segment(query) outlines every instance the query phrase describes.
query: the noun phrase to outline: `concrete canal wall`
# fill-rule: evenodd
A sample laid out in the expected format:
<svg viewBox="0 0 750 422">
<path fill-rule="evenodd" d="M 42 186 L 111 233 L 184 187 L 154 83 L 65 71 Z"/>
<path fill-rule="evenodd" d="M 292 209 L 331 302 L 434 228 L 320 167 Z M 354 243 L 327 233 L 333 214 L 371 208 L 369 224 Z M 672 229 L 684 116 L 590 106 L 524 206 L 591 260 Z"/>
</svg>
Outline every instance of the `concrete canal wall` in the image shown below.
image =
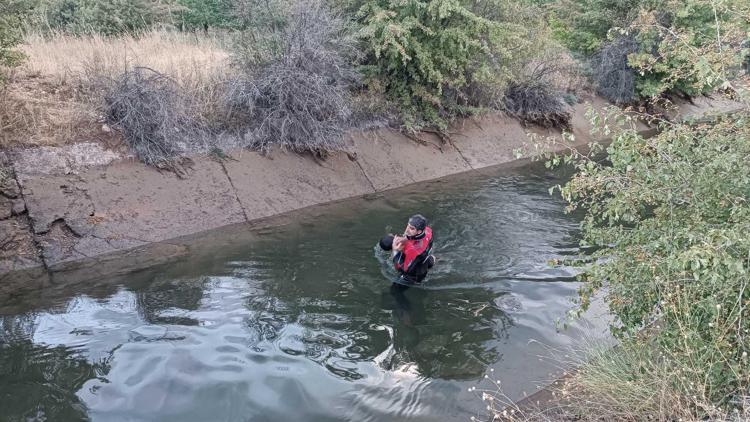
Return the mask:
<svg viewBox="0 0 750 422">
<path fill-rule="evenodd" d="M 450 129 L 451 142 L 443 142 L 433 133 L 421 133 L 419 143 L 395 130 L 381 129 L 352 133 L 345 138 L 349 151 L 335 154 L 325 161 L 278 150 L 267 156 L 244 150 L 235 152 L 230 159 L 218 161 L 207 157 L 196 157 L 187 178 L 179 178 L 93 144 L 78 144 L 62 148 L 41 148 L 18 151 L 0 157 L 13 167 L 16 176 L 0 188 L 0 277 L 0 297 L 11 297 L 21 291 L 30 291 L 56 285 L 71 277 L 82 280 L 144 268 L 189 253 L 184 237 L 236 224 L 270 225 L 269 217 L 315 205 L 373 194 L 407 185 L 515 161 L 514 150 L 529 142 L 529 134 L 554 135 L 552 131 L 524 127 L 516 120 L 499 113 L 476 118 L 466 119 Z M 684 118 L 736 111 L 743 106 L 726 100 L 702 98 L 691 104 L 679 105 L 679 115 Z M 572 122 L 576 143 L 585 144 L 593 140 L 585 113 L 589 107 L 599 111 L 608 104 L 595 98 L 575 107 Z"/>
</svg>

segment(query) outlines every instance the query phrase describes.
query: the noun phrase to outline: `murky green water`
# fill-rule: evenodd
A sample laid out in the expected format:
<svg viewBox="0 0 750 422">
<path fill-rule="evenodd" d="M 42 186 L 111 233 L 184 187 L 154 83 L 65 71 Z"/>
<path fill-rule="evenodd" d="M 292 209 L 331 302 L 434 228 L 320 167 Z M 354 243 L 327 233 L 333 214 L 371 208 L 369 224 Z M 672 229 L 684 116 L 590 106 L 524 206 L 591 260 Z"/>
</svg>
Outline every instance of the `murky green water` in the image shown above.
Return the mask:
<svg viewBox="0 0 750 422">
<path fill-rule="evenodd" d="M 583 321 L 558 334 L 555 323 L 569 309 L 577 287 L 572 268 L 550 268 L 548 260 L 577 254 L 577 217 L 562 214 L 562 201 L 549 196 L 546 190 L 562 177 L 535 167 L 497 171 L 414 186 L 373 198 L 344 202 L 300 213 L 283 226 L 236 234 L 242 241 L 203 247 L 210 252 L 115 280 L 94 282 L 74 295 L 60 291 L 41 298 L 13 298 L 24 312 L 0 317 L 0 420 L 195 421 L 320 421 L 463 420 L 486 413 L 483 402 L 467 388 L 489 384 L 481 380 L 491 369 L 510 397 L 519 398 L 553 376 L 557 362 L 545 359 L 548 347 L 566 348 L 585 336 L 603 334 L 606 317 L 588 316 L 592 325 L 582 331 Z M 401 231 L 409 214 L 420 211 L 432 221 L 439 260 L 424 289 L 392 290 L 384 257 L 374 246 L 385 231 Z"/>
</svg>

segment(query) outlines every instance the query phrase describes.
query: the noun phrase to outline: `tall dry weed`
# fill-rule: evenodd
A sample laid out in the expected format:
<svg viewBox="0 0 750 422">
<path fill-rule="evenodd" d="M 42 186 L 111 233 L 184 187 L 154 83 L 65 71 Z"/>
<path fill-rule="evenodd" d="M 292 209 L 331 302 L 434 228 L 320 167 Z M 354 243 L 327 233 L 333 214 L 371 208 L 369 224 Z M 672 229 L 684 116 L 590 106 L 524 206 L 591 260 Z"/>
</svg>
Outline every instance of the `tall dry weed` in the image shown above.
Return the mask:
<svg viewBox="0 0 750 422">
<path fill-rule="evenodd" d="M 592 344 L 585 345 L 579 352 L 567 352 L 554 358 L 562 368 L 570 368 L 566 375 L 546 388 L 543 394 L 547 399 L 539 403 L 535 397 L 516 403 L 504 394 L 501 383 L 492 379 L 490 387 L 476 390 L 487 404 L 489 420 L 520 422 L 601 421 L 709 421 L 744 422 L 750 420 L 750 399 L 747 395 L 738 397 L 721 408 L 700 392 L 708 387 L 700 383 L 711 382 L 694 374 L 702 371 L 694 360 L 679 360 L 647 343 L 628 343 L 612 347 L 610 343 Z"/>
<path fill-rule="evenodd" d="M 99 35 L 84 36 L 80 37 L 62 34 L 46 37 L 36 34 L 30 34 L 26 38 L 21 50 L 29 57 L 22 69 L 30 75 L 37 75 L 49 78 L 58 83 L 65 83 L 72 80 L 93 68 L 107 74 L 117 75 L 135 67 L 149 67 L 160 73 L 167 74 L 181 84 L 192 86 L 209 79 L 216 72 L 225 68 L 228 54 L 221 46 L 224 41 L 219 37 L 156 30 L 138 36 L 106 37 Z"/>
<path fill-rule="evenodd" d="M 225 43 L 222 37 L 160 31 L 154 31 L 137 36 L 107 37 L 96 35 L 78 37 L 62 34 L 47 37 L 37 34 L 28 34 L 21 49 L 29 58 L 16 72 L 0 98 L 0 148 L 46 145 L 58 145 L 81 140 L 94 141 L 104 139 L 110 143 L 116 138 L 103 127 L 104 117 L 100 109 L 104 93 L 100 81 L 104 79 L 115 80 L 124 73 L 137 67 L 148 67 L 168 76 L 179 83 L 189 95 L 206 105 L 201 109 L 205 120 L 209 122 L 218 111 L 214 105 L 219 103 L 219 74 L 226 74 L 228 53 L 220 47 Z"/>
<path fill-rule="evenodd" d="M 65 144 L 91 134 L 92 128 L 96 126 L 96 112 L 90 105 L 80 103 L 75 100 L 75 93 L 69 90 L 64 92 L 39 80 L 27 80 L 10 84 L 0 94 L 0 148 L 5 148 Z"/>
</svg>

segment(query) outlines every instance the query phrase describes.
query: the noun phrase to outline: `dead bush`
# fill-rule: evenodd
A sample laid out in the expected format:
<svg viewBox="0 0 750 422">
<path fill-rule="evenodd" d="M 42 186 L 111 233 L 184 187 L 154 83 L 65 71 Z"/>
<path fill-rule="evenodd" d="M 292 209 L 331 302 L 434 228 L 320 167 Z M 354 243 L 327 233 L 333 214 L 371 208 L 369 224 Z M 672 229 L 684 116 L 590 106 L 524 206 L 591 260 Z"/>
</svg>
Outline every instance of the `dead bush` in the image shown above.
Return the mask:
<svg viewBox="0 0 750 422">
<path fill-rule="evenodd" d="M 326 10 L 321 2 L 313 0 L 298 4 L 292 10 L 285 26 L 279 30 L 279 52 L 274 58 L 259 66 L 243 66 L 241 77 L 229 82 L 226 101 L 230 126 L 242 133 L 249 147 L 264 152 L 276 147 L 301 153 L 309 151 L 324 158 L 330 151 L 343 149 L 342 134 L 350 125 L 349 121 L 352 114 L 349 87 L 358 79 L 350 60 L 355 45 L 344 35 L 344 22 Z"/>
<path fill-rule="evenodd" d="M 595 56 L 592 61 L 593 78 L 598 93 L 611 102 L 619 105 L 631 103 L 637 99 L 635 70 L 628 65 L 628 55 L 638 51 L 638 44 L 633 37 L 620 37 L 603 47 Z"/>
<path fill-rule="evenodd" d="M 550 128 L 570 129 L 571 114 L 569 108 L 563 100 L 562 93 L 555 88 L 549 78 L 560 70 L 550 61 L 536 62 L 532 68 L 528 69 L 520 80 L 509 83 L 504 93 L 500 107 L 509 114 L 519 119 L 525 124 L 533 124 Z"/>
<path fill-rule="evenodd" d="M 186 152 L 203 149 L 201 147 L 208 143 L 209 134 L 205 128 L 198 124 L 190 100 L 186 98 L 178 84 L 172 78 L 149 68 L 137 67 L 122 73 L 118 78 L 102 80 L 104 96 L 105 116 L 110 123 L 121 130 L 127 143 L 141 161 L 149 165 L 174 172 L 180 176 L 185 174 L 185 165 L 190 161 L 183 156 Z"/>
</svg>

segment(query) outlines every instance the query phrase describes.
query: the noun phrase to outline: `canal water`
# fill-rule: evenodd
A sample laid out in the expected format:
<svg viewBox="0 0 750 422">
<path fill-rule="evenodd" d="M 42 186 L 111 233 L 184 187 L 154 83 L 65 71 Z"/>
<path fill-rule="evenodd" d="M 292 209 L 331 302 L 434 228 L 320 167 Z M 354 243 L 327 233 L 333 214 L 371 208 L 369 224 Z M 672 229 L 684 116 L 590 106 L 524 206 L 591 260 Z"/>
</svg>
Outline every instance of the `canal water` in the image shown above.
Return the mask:
<svg viewBox="0 0 750 422">
<path fill-rule="evenodd" d="M 463 421 L 488 415 L 483 401 L 470 389 L 492 387 L 485 375 L 501 383 L 504 393 L 514 400 L 532 392 L 557 375 L 564 364 L 557 359 L 590 338 L 606 335 L 607 316 L 600 308 L 562 330 L 559 322 L 573 306 L 577 287 L 574 268 L 551 265 L 551 260 L 575 257 L 579 250 L 579 216 L 563 214 L 563 200 L 548 194 L 549 187 L 564 180 L 567 174 L 532 165 L 513 169 L 503 168 L 420 184 L 374 196 L 318 207 L 291 215 L 279 225 L 258 229 L 239 227 L 231 231 L 232 242 L 202 244 L 203 252 L 160 267 L 45 295 L 43 301 L 27 296 L 4 300 L 16 303 L 0 316 L 0 420 L 103 421 Z M 423 288 L 393 289 L 386 255 L 375 246 L 384 233 L 401 233 L 409 216 L 417 211 L 427 216 L 434 231 L 436 263 Z"/>
</svg>

